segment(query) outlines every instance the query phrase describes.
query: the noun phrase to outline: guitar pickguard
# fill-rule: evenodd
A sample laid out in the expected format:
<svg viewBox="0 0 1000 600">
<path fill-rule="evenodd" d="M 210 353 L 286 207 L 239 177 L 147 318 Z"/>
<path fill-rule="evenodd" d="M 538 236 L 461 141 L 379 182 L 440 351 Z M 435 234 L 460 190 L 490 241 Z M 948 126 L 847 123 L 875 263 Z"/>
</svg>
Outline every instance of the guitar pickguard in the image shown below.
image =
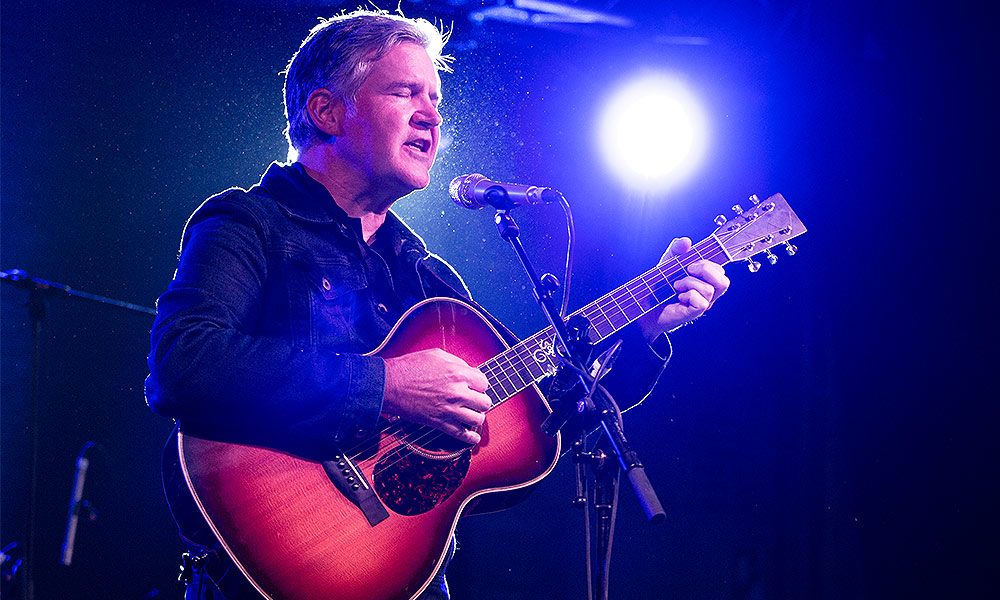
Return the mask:
<svg viewBox="0 0 1000 600">
<path fill-rule="evenodd" d="M 377 494 L 387 508 L 398 514 L 412 516 L 428 512 L 455 492 L 468 472 L 471 452 L 464 451 L 455 456 L 432 458 L 419 454 L 405 445 L 385 454 L 374 467 L 373 483 Z"/>
</svg>

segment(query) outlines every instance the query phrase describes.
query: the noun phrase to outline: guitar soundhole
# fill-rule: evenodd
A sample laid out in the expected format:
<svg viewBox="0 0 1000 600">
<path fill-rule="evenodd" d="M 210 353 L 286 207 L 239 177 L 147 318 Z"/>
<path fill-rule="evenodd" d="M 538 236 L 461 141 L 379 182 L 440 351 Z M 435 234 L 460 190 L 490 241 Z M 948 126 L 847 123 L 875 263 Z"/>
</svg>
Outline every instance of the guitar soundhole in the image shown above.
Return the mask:
<svg viewBox="0 0 1000 600">
<path fill-rule="evenodd" d="M 379 497 L 389 509 L 399 514 L 411 516 L 427 512 L 451 496 L 461 483 L 468 471 L 470 463 L 470 452 L 464 451 L 449 457 L 432 458 L 415 452 L 410 448 L 403 446 L 385 454 L 374 467 L 374 487 Z"/>
</svg>

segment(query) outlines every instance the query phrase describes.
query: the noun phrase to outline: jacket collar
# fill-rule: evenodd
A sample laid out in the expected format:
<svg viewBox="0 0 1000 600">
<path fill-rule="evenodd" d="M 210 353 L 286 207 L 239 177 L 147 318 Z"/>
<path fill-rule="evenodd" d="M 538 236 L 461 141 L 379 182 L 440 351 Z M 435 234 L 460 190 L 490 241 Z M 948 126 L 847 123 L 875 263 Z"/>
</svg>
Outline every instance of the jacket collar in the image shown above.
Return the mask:
<svg viewBox="0 0 1000 600">
<path fill-rule="evenodd" d="M 394 211 L 390 210 L 386 215 L 385 221 L 376 232 L 376 236 L 386 236 L 385 242 L 394 254 L 398 256 L 412 256 L 411 260 L 425 258 L 428 253 L 425 243 L 422 238 L 411 229 Z"/>
<path fill-rule="evenodd" d="M 333 199 L 329 192 L 324 186 L 307 175 L 304 168 L 300 163 L 282 164 L 275 162 L 270 165 L 261 179 L 258 187 L 262 188 L 267 195 L 274 199 L 281 209 L 292 218 L 315 223 L 347 222 L 349 218 Z"/>
<path fill-rule="evenodd" d="M 351 218 L 336 203 L 325 186 L 311 178 L 300 163 L 283 164 L 275 162 L 270 165 L 261 179 L 259 185 L 280 207 L 284 212 L 292 218 L 313 223 L 337 224 L 356 229 L 360 234 L 360 223 L 358 219 Z M 386 236 L 385 243 L 398 255 L 413 253 L 418 258 L 425 257 L 428 253 L 424 241 L 390 209 L 383 224 L 377 231 L 376 236 Z"/>
</svg>

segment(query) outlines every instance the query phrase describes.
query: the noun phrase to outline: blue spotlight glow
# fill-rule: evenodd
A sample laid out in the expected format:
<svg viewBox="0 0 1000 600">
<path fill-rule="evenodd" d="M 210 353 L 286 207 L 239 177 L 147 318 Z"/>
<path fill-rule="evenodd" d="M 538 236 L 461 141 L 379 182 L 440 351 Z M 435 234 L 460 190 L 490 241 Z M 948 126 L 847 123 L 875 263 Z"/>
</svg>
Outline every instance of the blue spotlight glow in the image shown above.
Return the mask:
<svg viewBox="0 0 1000 600">
<path fill-rule="evenodd" d="M 705 117 L 696 100 L 683 84 L 675 78 L 660 74 L 643 76 L 620 89 L 605 106 L 599 125 L 599 141 L 602 153 L 608 166 L 623 182 L 627 188 L 648 193 L 662 192 L 679 183 L 693 172 L 703 156 L 707 138 Z"/>
</svg>

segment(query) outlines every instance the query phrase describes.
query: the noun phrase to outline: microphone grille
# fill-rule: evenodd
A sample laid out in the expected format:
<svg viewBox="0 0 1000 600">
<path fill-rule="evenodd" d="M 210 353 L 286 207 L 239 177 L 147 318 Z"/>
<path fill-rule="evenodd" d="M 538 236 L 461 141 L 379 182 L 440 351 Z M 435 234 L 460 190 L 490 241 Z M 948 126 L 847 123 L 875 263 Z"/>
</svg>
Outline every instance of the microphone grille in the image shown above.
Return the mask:
<svg viewBox="0 0 1000 600">
<path fill-rule="evenodd" d="M 449 185 L 449 194 L 453 201 L 458 205 L 465 208 L 476 209 L 482 208 L 483 204 L 477 201 L 471 191 L 476 184 L 487 179 L 483 174 L 476 173 L 466 175 L 462 175 L 454 178 Z"/>
</svg>

